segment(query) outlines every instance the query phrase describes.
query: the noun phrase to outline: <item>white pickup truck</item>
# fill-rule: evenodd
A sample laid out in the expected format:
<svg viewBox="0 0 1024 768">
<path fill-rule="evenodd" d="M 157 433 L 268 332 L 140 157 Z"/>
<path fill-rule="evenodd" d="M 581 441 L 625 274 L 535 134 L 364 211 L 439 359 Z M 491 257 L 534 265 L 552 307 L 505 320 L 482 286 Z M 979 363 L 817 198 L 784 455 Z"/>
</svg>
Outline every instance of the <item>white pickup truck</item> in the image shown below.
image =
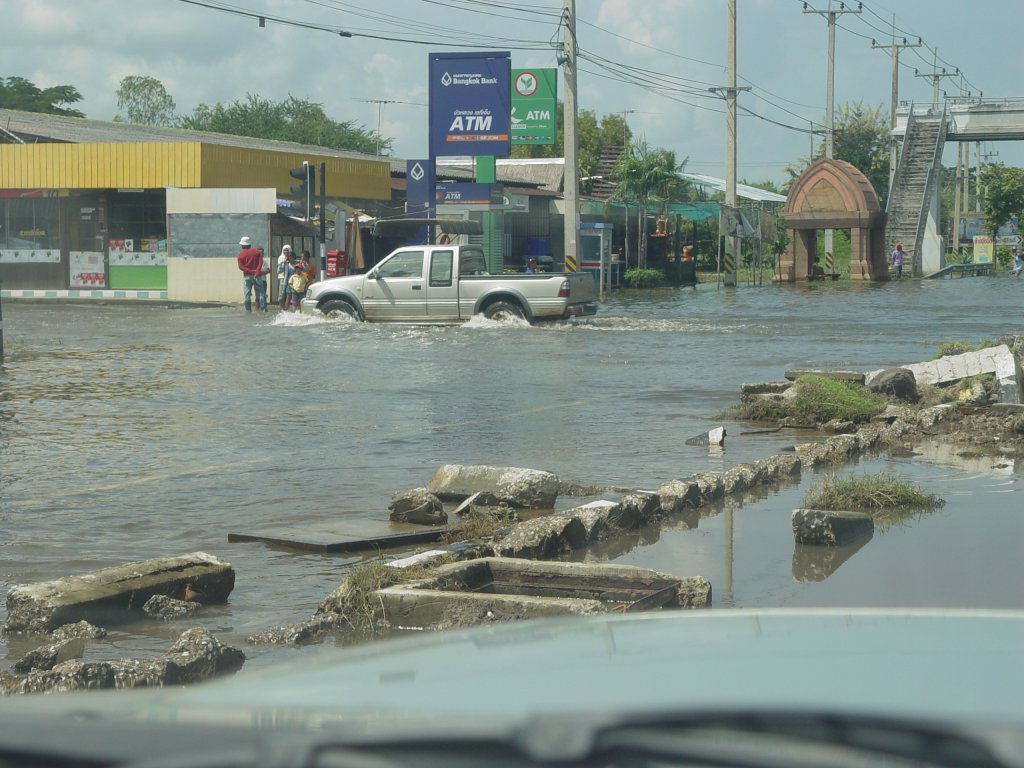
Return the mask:
<svg viewBox="0 0 1024 768">
<path fill-rule="evenodd" d="M 591 273 L 488 274 L 483 249 L 474 245 L 405 246 L 393 252 L 365 274 L 326 279 L 310 286 L 300 306 L 303 313 L 331 316 L 345 315 L 364 321 L 436 324 L 461 323 L 478 313 L 492 319 L 521 318 L 532 323 L 595 314 L 597 309 L 597 286 Z"/>
</svg>

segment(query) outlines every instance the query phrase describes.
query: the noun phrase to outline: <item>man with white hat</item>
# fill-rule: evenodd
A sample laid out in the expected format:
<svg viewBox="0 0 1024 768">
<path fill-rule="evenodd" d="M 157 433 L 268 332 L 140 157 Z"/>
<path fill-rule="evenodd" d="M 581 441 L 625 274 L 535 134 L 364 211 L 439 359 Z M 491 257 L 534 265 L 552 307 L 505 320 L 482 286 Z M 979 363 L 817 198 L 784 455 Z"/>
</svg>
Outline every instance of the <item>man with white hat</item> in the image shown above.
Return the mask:
<svg viewBox="0 0 1024 768">
<path fill-rule="evenodd" d="M 251 293 L 255 293 L 258 311 L 267 312 L 266 295 L 266 285 L 263 279 L 264 263 L 262 248 L 253 247 L 249 236 L 243 236 L 239 242 L 240 250 L 237 256 L 238 267 L 243 274 L 243 298 L 246 312 L 251 312 Z"/>
</svg>

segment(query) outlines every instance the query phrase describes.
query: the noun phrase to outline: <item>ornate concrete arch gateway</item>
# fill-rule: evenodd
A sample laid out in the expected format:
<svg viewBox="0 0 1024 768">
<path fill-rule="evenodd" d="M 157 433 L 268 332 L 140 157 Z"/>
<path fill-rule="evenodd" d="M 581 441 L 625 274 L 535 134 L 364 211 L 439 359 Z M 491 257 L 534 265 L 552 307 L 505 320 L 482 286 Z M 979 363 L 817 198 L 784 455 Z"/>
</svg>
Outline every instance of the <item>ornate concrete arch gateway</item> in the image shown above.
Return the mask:
<svg viewBox="0 0 1024 768">
<path fill-rule="evenodd" d="M 877 196 L 869 181 L 857 168 L 845 161 L 823 158 L 813 162 L 791 187 L 783 215 L 789 237 L 788 249 L 780 256 L 778 275 L 780 281 L 793 282 L 810 279 L 815 256 L 820 257 L 822 266 L 826 263 L 825 254 L 817 252 L 817 231 L 828 229 L 850 230 L 851 249 L 850 268 L 852 280 L 888 280 L 888 268 L 884 242 L 885 213 L 881 210 Z"/>
</svg>

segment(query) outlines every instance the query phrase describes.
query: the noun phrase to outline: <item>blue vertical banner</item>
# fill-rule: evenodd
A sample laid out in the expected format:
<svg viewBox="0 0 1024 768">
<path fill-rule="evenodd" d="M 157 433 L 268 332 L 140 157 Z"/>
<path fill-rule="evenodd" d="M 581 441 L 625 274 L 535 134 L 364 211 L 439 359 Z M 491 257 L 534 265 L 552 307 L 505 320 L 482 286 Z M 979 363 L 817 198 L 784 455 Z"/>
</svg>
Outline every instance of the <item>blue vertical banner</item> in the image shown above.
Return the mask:
<svg viewBox="0 0 1024 768">
<path fill-rule="evenodd" d="M 407 188 L 406 203 L 406 217 L 411 218 L 427 218 L 432 217 L 431 211 L 435 184 L 434 161 L 426 159 L 407 160 L 406 181 Z M 420 244 L 429 242 L 428 228 L 423 226 L 406 244 Z"/>
<path fill-rule="evenodd" d="M 406 183 L 407 187 L 406 202 L 406 215 L 411 218 L 419 218 L 429 215 L 430 203 L 434 196 L 434 180 L 433 165 L 428 159 L 418 159 L 414 160 L 407 160 Z"/>
<path fill-rule="evenodd" d="M 488 155 L 505 157 L 510 153 L 511 107 L 510 85 L 511 67 L 510 52 L 429 53 L 429 148 L 431 157 Z"/>
</svg>

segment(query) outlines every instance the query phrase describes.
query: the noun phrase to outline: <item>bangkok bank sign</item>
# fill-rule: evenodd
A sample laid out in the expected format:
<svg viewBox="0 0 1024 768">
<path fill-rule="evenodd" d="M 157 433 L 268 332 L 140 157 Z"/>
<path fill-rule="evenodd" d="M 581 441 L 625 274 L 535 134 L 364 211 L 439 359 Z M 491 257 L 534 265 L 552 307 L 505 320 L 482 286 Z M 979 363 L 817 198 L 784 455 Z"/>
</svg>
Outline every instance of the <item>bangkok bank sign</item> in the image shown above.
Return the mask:
<svg viewBox="0 0 1024 768">
<path fill-rule="evenodd" d="M 436 157 L 488 155 L 508 156 L 510 143 L 510 52 L 475 52 L 471 53 L 429 53 L 429 114 L 430 154 Z"/>
</svg>

